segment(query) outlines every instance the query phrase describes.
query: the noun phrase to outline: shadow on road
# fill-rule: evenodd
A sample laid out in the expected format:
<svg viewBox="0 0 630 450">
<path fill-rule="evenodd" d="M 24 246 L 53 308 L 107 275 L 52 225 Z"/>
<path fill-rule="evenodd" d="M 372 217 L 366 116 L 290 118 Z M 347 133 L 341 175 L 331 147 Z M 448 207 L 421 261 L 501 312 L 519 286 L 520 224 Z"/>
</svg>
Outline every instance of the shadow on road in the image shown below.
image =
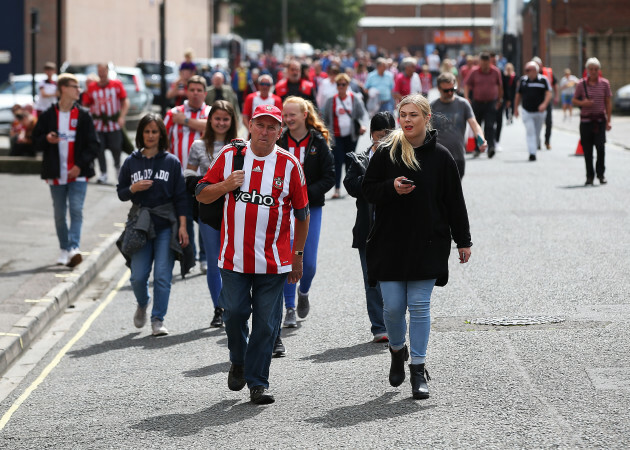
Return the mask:
<svg viewBox="0 0 630 450">
<path fill-rule="evenodd" d="M 578 185 L 558 186 L 558 188 L 563 189 L 577 189 L 581 188 L 586 189 L 596 188 L 600 186 L 598 185 L 590 185 L 588 186 L 584 184 L 580 184 Z"/>
<path fill-rule="evenodd" d="M 302 360 L 310 360 L 316 363 L 326 363 L 349 360 L 364 357 L 371 356 L 382 352 L 386 349 L 386 345 L 368 342 L 366 343 L 358 344 L 350 347 L 346 347 L 329 349 L 321 353 L 304 357 Z"/>
<path fill-rule="evenodd" d="M 426 406 L 410 397 L 405 397 L 395 402 L 391 401 L 400 393 L 396 392 L 387 392 L 377 398 L 362 404 L 342 407 L 331 409 L 322 416 L 310 418 L 304 421 L 315 424 L 321 424 L 326 428 L 342 428 L 355 426 L 361 423 L 392 418 L 398 418 L 402 416 L 428 410 L 436 407 L 436 405 L 426 405 Z"/>
<path fill-rule="evenodd" d="M 133 429 L 145 431 L 152 433 L 157 432 L 164 433 L 171 437 L 179 437 L 195 435 L 205 428 L 218 427 L 224 427 L 231 424 L 241 422 L 252 418 L 261 413 L 264 409 L 255 406 L 248 402 L 237 404 L 240 400 L 232 399 L 224 400 L 210 407 L 194 413 L 188 414 L 170 414 L 148 418 L 132 426 Z"/>
<path fill-rule="evenodd" d="M 162 337 L 155 337 L 151 335 L 136 339 L 142 332 L 134 332 L 116 339 L 102 342 L 82 349 L 69 352 L 68 354 L 75 358 L 88 357 L 110 351 L 139 347 L 147 350 L 170 347 L 213 336 L 206 328 L 194 330 L 183 334 L 173 334 Z"/>
<path fill-rule="evenodd" d="M 5 267 L 9 267 L 13 261 L 9 261 L 9 263 L 4 265 L 0 270 L 0 278 L 13 277 L 27 274 L 35 274 L 48 272 L 49 273 L 72 272 L 72 268 L 66 268 L 65 266 L 50 264 L 32 268 L 14 271 L 5 271 Z"/>
<path fill-rule="evenodd" d="M 221 362 L 223 363 L 218 363 L 196 369 L 191 370 L 183 372 L 184 376 L 189 377 L 206 377 L 221 373 L 228 374 L 230 367 L 230 362 Z"/>
</svg>

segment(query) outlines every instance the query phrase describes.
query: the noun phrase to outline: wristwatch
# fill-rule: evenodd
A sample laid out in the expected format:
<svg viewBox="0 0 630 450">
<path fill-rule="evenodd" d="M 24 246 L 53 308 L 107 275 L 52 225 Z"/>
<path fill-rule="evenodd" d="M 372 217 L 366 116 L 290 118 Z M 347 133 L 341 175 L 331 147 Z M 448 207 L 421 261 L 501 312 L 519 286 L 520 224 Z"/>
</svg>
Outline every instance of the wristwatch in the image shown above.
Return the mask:
<svg viewBox="0 0 630 450">
<path fill-rule="evenodd" d="M 184 121 L 184 125 L 188 126 L 189 120 L 189 119 L 187 116 Z"/>
<path fill-rule="evenodd" d="M 293 252 L 295 256 L 296 255 L 299 256 L 303 256 L 304 252 L 299 250 L 297 250 Z"/>
</svg>

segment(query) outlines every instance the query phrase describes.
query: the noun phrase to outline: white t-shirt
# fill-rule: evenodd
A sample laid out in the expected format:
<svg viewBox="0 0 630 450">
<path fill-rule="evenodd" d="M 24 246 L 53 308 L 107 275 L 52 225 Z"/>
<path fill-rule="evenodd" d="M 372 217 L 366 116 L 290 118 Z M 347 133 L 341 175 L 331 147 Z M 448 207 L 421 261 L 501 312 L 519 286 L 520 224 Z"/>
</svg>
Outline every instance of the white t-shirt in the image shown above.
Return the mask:
<svg viewBox="0 0 630 450">
<path fill-rule="evenodd" d="M 40 94 L 36 103 L 34 107 L 36 111 L 44 111 L 54 104 L 57 99 L 54 95 L 57 91 L 57 86 L 56 82 L 46 82 L 46 80 L 43 80 L 38 83 L 37 92 Z M 42 89 L 45 94 L 54 96 L 45 98 L 41 95 Z"/>
<path fill-rule="evenodd" d="M 353 106 L 352 97 L 349 93 L 343 101 L 338 95 L 333 99 L 334 105 L 335 111 L 334 111 L 339 129 L 340 136 L 343 137 L 350 135 L 352 130 L 352 108 Z"/>
</svg>

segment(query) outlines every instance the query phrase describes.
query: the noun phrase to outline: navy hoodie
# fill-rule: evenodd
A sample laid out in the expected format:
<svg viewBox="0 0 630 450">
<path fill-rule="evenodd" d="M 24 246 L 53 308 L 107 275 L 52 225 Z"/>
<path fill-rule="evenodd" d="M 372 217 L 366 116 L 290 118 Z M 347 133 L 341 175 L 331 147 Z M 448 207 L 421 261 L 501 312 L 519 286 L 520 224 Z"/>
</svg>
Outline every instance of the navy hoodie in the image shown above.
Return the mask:
<svg viewBox="0 0 630 450">
<path fill-rule="evenodd" d="M 165 151 L 161 151 L 152 158 L 147 158 L 137 149 L 127 158 L 120 169 L 117 190 L 120 201 L 131 200 L 134 204 L 144 207 L 152 208 L 170 202 L 174 204 L 176 216 L 187 216 L 188 201 L 183 173 L 179 160 L 173 155 Z M 130 187 L 133 183 L 145 179 L 153 179 L 153 184 L 148 190 L 134 193 L 130 192 Z M 152 216 L 156 229 L 162 229 L 170 226 L 169 221 Z"/>
</svg>

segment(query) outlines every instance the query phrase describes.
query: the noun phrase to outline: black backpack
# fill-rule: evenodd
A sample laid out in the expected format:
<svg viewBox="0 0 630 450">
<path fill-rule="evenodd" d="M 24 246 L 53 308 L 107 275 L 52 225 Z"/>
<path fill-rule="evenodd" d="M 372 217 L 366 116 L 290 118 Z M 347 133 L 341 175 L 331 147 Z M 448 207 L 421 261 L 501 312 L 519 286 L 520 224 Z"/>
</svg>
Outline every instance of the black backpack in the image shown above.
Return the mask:
<svg viewBox="0 0 630 450">
<path fill-rule="evenodd" d="M 225 198 L 225 194 L 210 204 L 206 204 L 199 202 L 199 220 L 217 230 L 220 230 L 223 217 Z M 241 139 L 233 139 L 231 142 L 232 146 L 237 149 L 237 151 L 233 159 L 233 171 L 242 170 L 244 163 L 244 150 L 246 147 L 246 142 Z M 241 190 L 238 187 L 234 192 Z"/>
</svg>

